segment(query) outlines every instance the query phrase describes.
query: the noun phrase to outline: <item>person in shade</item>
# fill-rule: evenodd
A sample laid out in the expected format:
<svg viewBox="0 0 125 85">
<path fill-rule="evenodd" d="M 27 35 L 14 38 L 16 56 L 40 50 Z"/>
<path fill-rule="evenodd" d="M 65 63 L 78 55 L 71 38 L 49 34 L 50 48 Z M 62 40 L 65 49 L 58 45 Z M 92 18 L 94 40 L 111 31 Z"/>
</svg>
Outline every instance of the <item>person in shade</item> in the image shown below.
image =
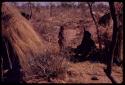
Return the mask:
<svg viewBox="0 0 125 85">
<path fill-rule="evenodd" d="M 61 52 L 64 46 L 64 27 L 62 26 L 61 25 L 60 30 L 58 36 L 58 42 L 60 49 Z"/>
<path fill-rule="evenodd" d="M 95 42 L 91 39 L 91 33 L 90 32 L 85 30 L 85 27 L 84 29 L 84 33 L 82 41 L 80 45 L 78 46 L 77 47 L 75 50 L 76 55 L 79 59 L 80 61 L 84 59 L 86 55 L 87 56 L 89 53 L 89 52 L 93 51 L 92 50 L 96 48 Z"/>
</svg>

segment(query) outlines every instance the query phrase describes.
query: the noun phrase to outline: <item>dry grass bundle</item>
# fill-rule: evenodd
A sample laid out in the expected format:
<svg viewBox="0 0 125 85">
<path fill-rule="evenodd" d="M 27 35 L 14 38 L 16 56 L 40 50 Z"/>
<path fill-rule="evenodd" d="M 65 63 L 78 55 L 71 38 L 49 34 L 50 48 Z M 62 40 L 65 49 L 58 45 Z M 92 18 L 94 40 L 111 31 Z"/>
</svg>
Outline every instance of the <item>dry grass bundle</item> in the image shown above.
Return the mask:
<svg viewBox="0 0 125 85">
<path fill-rule="evenodd" d="M 39 73 L 42 72 L 41 74 L 45 74 L 50 75 L 48 74 L 56 71 L 57 72 L 61 72 L 63 64 L 61 64 L 63 61 L 62 57 L 54 56 L 52 58 L 51 53 L 54 52 L 52 53 L 57 53 L 59 49 L 58 48 L 56 45 L 52 45 L 51 43 L 45 41 L 41 38 L 37 32 L 35 32 L 31 24 L 23 17 L 21 15 L 18 10 L 14 7 L 6 3 L 3 3 L 2 6 L 2 36 L 9 40 L 9 41 L 14 49 L 14 50 L 20 61 L 21 66 L 24 73 L 25 73 L 25 77 L 28 77 L 34 75 L 34 73 L 40 75 Z M 46 69 L 46 71 L 52 71 L 48 73 L 43 73 L 44 69 Z M 55 62 L 58 61 L 60 62 Z"/>
<path fill-rule="evenodd" d="M 2 6 L 2 35 L 8 39 L 14 48 L 15 51 L 20 60 L 20 63 L 24 71 L 25 72 L 29 74 L 31 74 L 30 66 L 29 63 L 33 61 L 30 61 L 32 57 L 36 57 L 34 56 L 39 55 L 43 53 L 44 53 L 45 48 L 44 41 L 41 40 L 43 39 L 40 39 L 39 35 L 34 31 L 30 23 L 23 17 L 22 17 L 17 9 L 10 5 L 5 3 L 3 3 Z"/>
</svg>

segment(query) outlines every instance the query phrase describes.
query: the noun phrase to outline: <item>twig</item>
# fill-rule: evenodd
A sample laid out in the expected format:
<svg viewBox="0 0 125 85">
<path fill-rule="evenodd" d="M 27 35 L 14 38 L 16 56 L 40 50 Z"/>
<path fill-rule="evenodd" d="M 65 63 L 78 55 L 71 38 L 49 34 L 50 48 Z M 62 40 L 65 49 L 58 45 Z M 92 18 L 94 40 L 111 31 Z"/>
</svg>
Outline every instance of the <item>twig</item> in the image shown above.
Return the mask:
<svg viewBox="0 0 125 85">
<path fill-rule="evenodd" d="M 12 64 L 9 54 L 8 48 L 6 47 L 8 47 L 5 41 L 4 39 L 4 41 L 7 53 L 7 55 L 9 62 L 10 68 L 12 71 Z"/>
</svg>

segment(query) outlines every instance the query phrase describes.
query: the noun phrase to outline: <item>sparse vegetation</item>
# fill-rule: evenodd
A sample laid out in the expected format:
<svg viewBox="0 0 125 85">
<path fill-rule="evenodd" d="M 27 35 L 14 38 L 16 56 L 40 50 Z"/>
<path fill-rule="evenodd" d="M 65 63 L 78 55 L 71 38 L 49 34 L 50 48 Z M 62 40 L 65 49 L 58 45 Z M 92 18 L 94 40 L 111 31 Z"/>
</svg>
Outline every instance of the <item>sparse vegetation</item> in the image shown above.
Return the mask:
<svg viewBox="0 0 125 85">
<path fill-rule="evenodd" d="M 123 16 L 122 7 L 123 4 L 116 4 L 117 12 L 116 18 L 118 18 L 114 25 L 114 22 L 111 16 L 115 16 L 110 11 L 110 6 L 102 4 L 97 4 L 97 2 L 92 3 L 90 2 L 77 2 L 79 3 L 73 2 L 61 2 L 57 5 L 51 2 L 48 2 L 48 5 L 43 6 L 40 4 L 36 4 L 33 2 L 27 2 L 21 5 L 17 2 L 2 2 L 1 15 L 2 35 L 0 36 L 2 39 L 0 42 L 1 43 L 0 50 L 1 50 L 0 54 L 1 58 L 1 78 L 2 82 L 14 82 L 39 83 L 45 83 L 43 82 L 50 83 L 81 83 L 102 83 L 100 82 L 109 83 L 114 83 L 106 73 L 104 73 L 108 71 L 102 69 L 106 68 L 110 70 L 109 74 L 114 77 L 116 83 L 121 83 L 123 75 L 122 69 L 123 69 L 122 65 L 123 59 L 123 47 L 122 49 L 123 41 L 122 29 L 123 27 L 123 20 L 121 16 Z M 102 20 L 102 17 L 106 16 L 107 11 L 110 15 L 107 20 Z M 120 30 L 114 34 L 115 24 Z M 116 39 L 116 43 L 113 44 L 112 39 Z M 98 80 L 91 80 L 93 76 Z M 112 57 L 113 63 L 112 61 L 108 59 Z M 115 59 L 112 55 L 116 55 Z M 90 43 L 94 44 L 91 47 Z M 109 46 L 112 46 L 113 51 Z M 61 30 L 62 26 L 64 28 Z M 105 26 L 101 25 L 104 24 Z M 120 23 L 117 22 L 120 21 Z M 116 35 L 118 33 L 118 36 Z M 119 2 L 114 2 L 117 3 Z M 86 35 L 87 32 L 87 37 Z"/>
</svg>

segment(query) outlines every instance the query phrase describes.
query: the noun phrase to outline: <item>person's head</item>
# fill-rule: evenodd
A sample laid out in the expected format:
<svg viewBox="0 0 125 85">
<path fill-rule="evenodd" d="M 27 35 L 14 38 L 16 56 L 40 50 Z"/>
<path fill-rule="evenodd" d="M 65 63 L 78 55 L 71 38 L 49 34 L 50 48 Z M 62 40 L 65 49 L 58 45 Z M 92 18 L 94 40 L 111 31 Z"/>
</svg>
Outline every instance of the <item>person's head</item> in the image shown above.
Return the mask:
<svg viewBox="0 0 125 85">
<path fill-rule="evenodd" d="M 86 38 L 90 38 L 91 36 L 90 32 L 86 30 L 87 26 L 85 26 L 83 27 L 84 31 L 84 37 Z"/>
<path fill-rule="evenodd" d="M 91 37 L 91 33 L 89 31 L 85 31 L 84 36 L 84 37 L 89 38 Z"/>
<path fill-rule="evenodd" d="M 63 25 L 62 27 L 61 25 L 60 30 L 63 31 L 64 29 Z"/>
</svg>

